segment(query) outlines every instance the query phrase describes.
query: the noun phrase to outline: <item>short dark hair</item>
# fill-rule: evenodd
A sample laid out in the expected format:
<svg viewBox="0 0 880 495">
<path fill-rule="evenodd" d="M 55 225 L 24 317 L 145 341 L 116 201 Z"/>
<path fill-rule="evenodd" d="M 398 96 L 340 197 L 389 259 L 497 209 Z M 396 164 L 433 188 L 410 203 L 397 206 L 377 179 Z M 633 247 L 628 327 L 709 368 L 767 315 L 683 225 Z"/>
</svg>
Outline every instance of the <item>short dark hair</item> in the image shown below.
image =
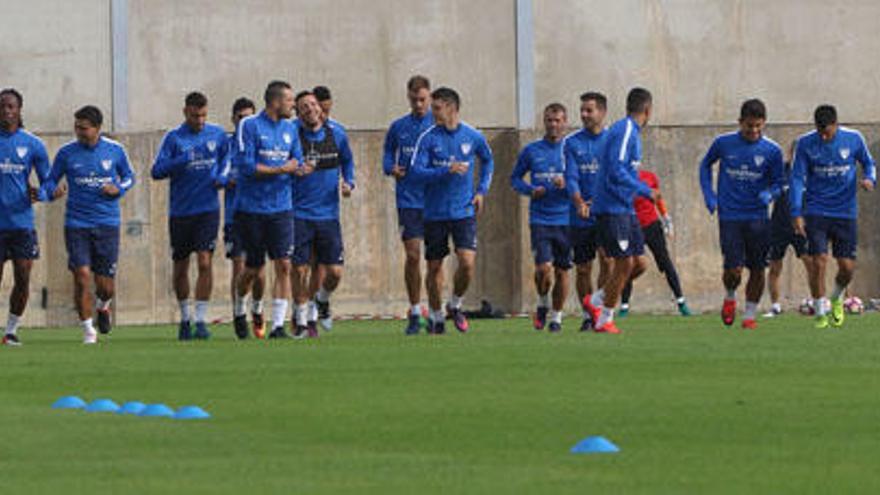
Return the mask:
<svg viewBox="0 0 880 495">
<path fill-rule="evenodd" d="M 558 102 L 554 102 L 547 105 L 544 110 L 544 113 L 550 112 L 555 113 L 560 113 L 567 114 L 567 110 L 565 106 Z"/>
<path fill-rule="evenodd" d="M 208 103 L 207 97 L 202 93 L 197 91 L 193 91 L 186 95 L 185 100 L 185 106 L 190 107 L 196 108 L 200 109 L 206 107 Z"/>
<path fill-rule="evenodd" d="M 321 85 L 317 85 L 312 90 L 312 94 L 314 94 L 316 98 L 319 102 L 327 101 L 332 99 L 331 91 L 327 86 Z"/>
<path fill-rule="evenodd" d="M 833 105 L 827 104 L 822 104 L 815 109 L 814 116 L 814 122 L 817 128 L 822 129 L 837 123 L 837 110 Z"/>
<path fill-rule="evenodd" d="M 589 91 L 580 95 L 580 101 L 583 103 L 591 100 L 596 102 L 597 106 L 604 110 L 608 109 L 607 108 L 607 100 L 606 96 L 598 92 Z"/>
<path fill-rule="evenodd" d="M 646 89 L 641 87 L 637 87 L 630 90 L 627 96 L 626 103 L 626 110 L 628 114 L 634 114 L 646 111 L 652 102 L 652 94 Z"/>
<path fill-rule="evenodd" d="M 307 90 L 302 90 L 295 95 L 295 103 L 297 103 L 298 104 L 301 99 L 307 96 L 311 95 L 315 95 L 315 93 L 311 91 Z"/>
<path fill-rule="evenodd" d="M 457 92 L 451 88 L 445 87 L 440 87 L 432 92 L 431 96 L 433 100 L 438 100 L 453 104 L 457 110 L 460 108 L 460 98 Z"/>
<path fill-rule="evenodd" d="M 97 107 L 92 105 L 88 105 L 81 108 L 75 112 L 74 117 L 77 120 L 85 120 L 90 122 L 95 127 L 101 127 L 103 120 L 103 116 L 101 110 Z"/>
<path fill-rule="evenodd" d="M 17 101 L 19 108 L 23 107 L 23 98 L 20 92 L 13 88 L 4 88 L 0 93 L 0 97 L 10 95 L 14 97 Z"/>
<path fill-rule="evenodd" d="M 256 107 L 253 101 L 246 97 L 240 97 L 233 102 L 232 111 L 233 116 L 245 109 L 251 109 L 256 111 Z"/>
<path fill-rule="evenodd" d="M 740 113 L 740 120 L 743 120 L 751 118 L 756 119 L 762 119 L 766 120 L 767 116 L 766 106 L 760 99 L 754 98 L 743 102 Z"/>
<path fill-rule="evenodd" d="M 430 90 L 431 88 L 429 79 L 427 77 L 420 75 L 414 75 L 408 80 L 407 85 L 407 90 L 415 92 L 419 90 L 424 89 Z"/>
<path fill-rule="evenodd" d="M 266 89 L 264 93 L 264 101 L 267 106 L 282 96 L 285 89 L 292 89 L 291 85 L 285 81 L 278 80 L 274 80 L 268 84 Z"/>
</svg>

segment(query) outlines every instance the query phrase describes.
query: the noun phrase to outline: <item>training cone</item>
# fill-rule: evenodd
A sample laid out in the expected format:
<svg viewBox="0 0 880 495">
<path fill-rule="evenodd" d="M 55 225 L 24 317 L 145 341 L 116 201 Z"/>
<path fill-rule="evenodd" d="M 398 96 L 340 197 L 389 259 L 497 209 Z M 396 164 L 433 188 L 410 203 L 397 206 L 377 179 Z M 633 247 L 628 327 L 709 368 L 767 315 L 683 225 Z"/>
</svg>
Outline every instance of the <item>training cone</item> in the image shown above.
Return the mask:
<svg viewBox="0 0 880 495">
<path fill-rule="evenodd" d="M 189 419 L 206 419 L 211 417 L 210 414 L 205 411 L 201 408 L 197 406 L 185 406 L 178 409 L 174 416 L 174 419 L 180 419 L 184 420 Z"/>
<path fill-rule="evenodd" d="M 143 403 L 135 401 L 130 401 L 121 405 L 120 408 L 116 411 L 118 415 L 119 414 L 137 415 L 141 413 L 147 406 Z"/>
<path fill-rule="evenodd" d="M 150 404 L 145 407 L 138 415 L 144 417 L 174 417 L 174 410 L 164 404 Z"/>
<path fill-rule="evenodd" d="M 57 409 L 81 409 L 86 406 L 86 402 L 80 398 L 76 396 L 67 396 L 59 398 L 54 404 L 53 402 L 52 408 Z"/>
<path fill-rule="evenodd" d="M 119 408 L 118 404 L 109 399 L 97 399 L 85 406 L 85 411 L 90 412 L 116 412 Z"/>
<path fill-rule="evenodd" d="M 607 439 L 601 436 L 591 436 L 579 442 L 571 449 L 571 453 L 616 453 L 621 450 L 613 443 Z"/>
</svg>

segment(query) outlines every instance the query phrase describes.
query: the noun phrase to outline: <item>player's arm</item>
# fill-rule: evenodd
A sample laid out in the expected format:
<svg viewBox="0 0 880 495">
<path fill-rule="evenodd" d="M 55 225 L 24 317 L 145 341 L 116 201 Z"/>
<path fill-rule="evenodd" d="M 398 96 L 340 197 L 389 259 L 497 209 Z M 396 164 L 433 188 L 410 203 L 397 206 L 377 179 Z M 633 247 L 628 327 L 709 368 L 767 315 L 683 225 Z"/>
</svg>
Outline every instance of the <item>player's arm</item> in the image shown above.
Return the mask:
<svg viewBox="0 0 880 495">
<path fill-rule="evenodd" d="M 226 187 L 229 182 L 229 176 L 232 166 L 233 147 L 231 138 L 225 137 L 222 145 L 220 146 L 216 160 L 212 166 L 211 177 L 216 187 L 221 188 Z"/>
<path fill-rule="evenodd" d="M 780 197 L 785 187 L 785 179 L 784 166 L 781 149 L 776 151 L 771 157 L 765 172 L 768 177 L 769 185 L 768 189 L 760 192 L 759 196 L 764 204 L 768 205 L 777 198 Z"/>
<path fill-rule="evenodd" d="M 118 158 L 114 160 L 116 176 L 112 183 L 104 185 L 103 190 L 104 194 L 113 197 L 122 197 L 132 188 L 135 183 L 135 175 L 130 163 L 126 151 L 121 147 L 117 150 Z"/>
<path fill-rule="evenodd" d="M 173 131 L 169 131 L 163 138 L 160 147 L 153 165 L 151 169 L 151 177 L 155 180 L 159 180 L 167 178 L 173 173 L 191 161 L 194 157 L 194 150 L 183 151 L 179 149 L 173 135 Z"/>
<path fill-rule="evenodd" d="M 239 124 L 237 143 L 239 163 L 239 172 L 245 177 L 253 177 L 257 176 L 256 147 L 256 141 L 258 137 L 254 123 L 249 119 L 243 119 Z"/>
<path fill-rule="evenodd" d="M 343 196 L 348 197 L 353 189 L 356 187 L 355 180 L 355 164 L 353 158 L 353 154 L 347 137 L 343 130 L 338 133 L 339 138 L 338 141 L 339 155 L 341 162 L 342 180 L 343 178 L 342 189 Z"/>
<path fill-rule="evenodd" d="M 387 176 L 394 175 L 399 178 L 400 171 L 399 156 L 399 143 L 397 135 L 397 126 L 393 123 L 386 134 L 383 146 L 383 173 Z"/>
<path fill-rule="evenodd" d="M 67 189 L 65 185 L 59 185 L 59 183 L 66 173 L 67 163 L 66 154 L 63 149 L 57 153 L 47 178 L 41 185 L 41 194 L 53 201 L 63 196 Z"/>
<path fill-rule="evenodd" d="M 877 178 L 876 173 L 876 164 L 869 150 L 861 133 L 858 133 L 860 145 L 858 147 L 855 154 L 856 159 L 862 166 L 863 177 L 861 183 L 864 190 L 871 191 L 876 187 Z"/>
<path fill-rule="evenodd" d="M 719 160 L 718 140 L 716 139 L 712 144 L 700 163 L 699 171 L 700 177 L 700 185 L 703 195 L 705 205 L 710 214 L 714 214 L 718 204 L 718 200 L 712 184 L 712 168 L 715 162 Z"/>
<path fill-rule="evenodd" d="M 799 235 L 805 235 L 805 229 L 802 209 L 803 207 L 803 197 L 806 186 L 807 158 L 806 153 L 802 151 L 800 138 L 796 143 L 793 155 L 793 162 L 790 179 L 789 194 L 790 213 L 792 218 L 792 222 L 795 232 Z"/>
<path fill-rule="evenodd" d="M 49 200 L 42 186 L 47 182 L 51 167 L 49 163 L 48 155 L 44 145 L 39 141 L 35 141 L 31 151 L 31 159 L 32 169 L 37 177 L 38 183 L 37 187 L 31 186 L 29 179 L 27 185 L 28 189 L 28 193 L 32 202 L 43 201 Z"/>
<path fill-rule="evenodd" d="M 523 149 L 520 153 L 514 168 L 510 176 L 510 180 L 512 188 L 521 195 L 532 196 L 538 188 L 529 183 L 524 180 L 524 176 L 530 171 L 530 164 L 527 158 L 527 149 Z"/>
<path fill-rule="evenodd" d="M 610 163 L 608 177 L 610 183 L 629 189 L 635 190 L 637 195 L 649 198 L 653 198 L 653 193 L 650 187 L 636 177 L 631 174 L 629 170 L 631 157 L 631 152 L 628 148 L 630 143 L 626 140 L 620 138 L 619 142 L 614 142 L 612 148 L 615 152 Z"/>
<path fill-rule="evenodd" d="M 579 171 L 574 154 L 567 142 L 563 144 L 563 159 L 566 187 L 570 198 L 575 207 L 582 218 L 587 218 L 589 215 L 589 203 L 583 199 L 582 193 L 579 182 Z"/>
<path fill-rule="evenodd" d="M 427 131 L 421 135 L 416 144 L 416 149 L 413 155 L 412 168 L 411 173 L 416 177 L 425 182 L 442 178 L 449 173 L 447 169 L 443 167 L 430 167 L 431 157 L 430 146 L 432 139 Z"/>
</svg>

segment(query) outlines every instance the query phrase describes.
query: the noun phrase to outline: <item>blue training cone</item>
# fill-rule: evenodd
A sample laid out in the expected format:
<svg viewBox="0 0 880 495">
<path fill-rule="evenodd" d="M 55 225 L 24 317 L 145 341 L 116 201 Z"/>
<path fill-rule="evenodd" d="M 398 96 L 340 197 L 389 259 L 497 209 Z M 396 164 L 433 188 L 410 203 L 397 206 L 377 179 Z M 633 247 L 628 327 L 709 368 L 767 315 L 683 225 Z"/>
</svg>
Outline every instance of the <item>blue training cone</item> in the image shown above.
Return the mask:
<svg viewBox="0 0 880 495">
<path fill-rule="evenodd" d="M 138 415 L 142 417 L 174 417 L 174 410 L 164 404 L 150 404 L 145 407 Z"/>
<path fill-rule="evenodd" d="M 119 409 L 115 412 L 118 414 L 127 415 L 137 415 L 141 413 L 146 407 L 144 403 L 136 401 L 130 401 L 121 405 Z"/>
<path fill-rule="evenodd" d="M 619 447 L 607 439 L 601 436 L 590 436 L 581 441 L 571 448 L 571 453 L 616 453 L 620 451 Z"/>
<path fill-rule="evenodd" d="M 85 407 L 85 412 L 116 412 L 119 408 L 118 404 L 110 399 L 96 399 Z"/>
<path fill-rule="evenodd" d="M 174 416 L 174 419 L 188 420 L 189 419 L 207 419 L 211 417 L 210 414 L 205 411 L 201 408 L 197 406 L 185 406 L 178 409 Z"/>
<path fill-rule="evenodd" d="M 86 406 L 86 402 L 82 399 L 76 396 L 64 396 L 55 401 L 52 406 L 53 409 L 81 409 Z"/>
</svg>

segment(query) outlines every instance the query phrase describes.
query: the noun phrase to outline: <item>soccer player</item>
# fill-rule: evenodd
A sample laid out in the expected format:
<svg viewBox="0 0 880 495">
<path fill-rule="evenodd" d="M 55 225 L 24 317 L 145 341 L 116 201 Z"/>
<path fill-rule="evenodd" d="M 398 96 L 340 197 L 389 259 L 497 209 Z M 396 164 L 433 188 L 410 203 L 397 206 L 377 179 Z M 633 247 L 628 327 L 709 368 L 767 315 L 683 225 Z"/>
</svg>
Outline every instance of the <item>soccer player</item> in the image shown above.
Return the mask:
<svg viewBox="0 0 880 495">
<path fill-rule="evenodd" d="M 407 84 L 407 96 L 411 110 L 409 114 L 399 118 L 392 123 L 385 137 L 383 157 L 383 170 L 386 176 L 392 176 L 395 180 L 399 230 L 404 247 L 406 259 L 404 269 L 406 287 L 410 305 L 406 335 L 413 335 L 419 333 L 421 317 L 421 292 L 422 278 L 420 270 L 420 262 L 424 229 L 423 220 L 424 198 L 424 185 L 417 182 L 410 171 L 414 149 L 419 136 L 433 125 L 433 116 L 430 111 L 430 81 L 423 76 L 417 75 L 410 78 Z"/>
<path fill-rule="evenodd" d="M 857 242 L 857 189 L 859 185 L 866 191 L 873 191 L 876 185 L 876 166 L 862 135 L 858 131 L 838 125 L 836 108 L 830 105 L 820 105 L 813 114 L 816 130 L 803 135 L 797 140 L 791 183 L 791 212 L 795 232 L 808 238 L 808 252 L 813 258 L 813 270 L 809 271 L 811 292 L 817 312 L 816 327 L 822 328 L 842 326 L 844 319 L 843 295 L 852 278 L 855 265 Z M 826 314 L 825 278 L 829 241 L 832 245 L 834 257 L 837 261 L 838 269 L 831 297 L 831 315 Z M 862 179 L 858 179 L 856 162 L 862 165 Z"/>
<path fill-rule="evenodd" d="M 255 104 L 249 98 L 241 97 L 234 101 L 232 109 L 232 125 L 237 130 L 228 136 L 223 148 L 223 154 L 217 163 L 217 168 L 213 174 L 216 185 L 224 189 L 224 219 L 223 236 L 227 258 L 232 261 L 232 271 L 230 285 L 233 302 L 237 291 L 237 282 L 244 270 L 245 264 L 245 256 L 242 242 L 234 223 L 236 185 L 238 181 L 237 148 L 237 132 L 241 119 L 253 115 L 256 111 Z M 263 313 L 263 297 L 265 285 L 265 270 L 263 265 L 254 278 L 250 289 L 252 297 L 251 304 L 252 330 L 255 337 L 259 339 L 265 338 L 266 334 Z M 239 339 L 247 339 L 248 333 L 236 333 Z M 236 328 L 237 332 L 242 329 Z"/>
<path fill-rule="evenodd" d="M 235 202 L 234 222 L 245 253 L 245 268 L 238 280 L 233 310 L 235 333 L 240 337 L 247 333 L 246 298 L 262 268 L 267 254 L 273 262 L 275 274 L 273 293 L 272 314 L 273 328 L 269 338 L 284 338 L 289 336 L 283 329 L 291 292 L 290 285 L 291 258 L 294 246 L 292 210 L 292 176 L 311 172 L 310 167 L 302 164 L 302 153 L 295 127 L 291 120 L 294 98 L 290 84 L 283 81 L 271 81 L 264 92 L 265 109 L 259 113 L 242 119 L 237 132 L 238 146 L 237 160 L 239 177 Z"/>
<path fill-rule="evenodd" d="M 721 313 L 723 323 L 728 326 L 734 324 L 736 313 L 736 291 L 742 280 L 743 267 L 749 268 L 749 277 L 746 287 L 746 306 L 741 327 L 747 329 L 757 329 L 756 316 L 757 307 L 764 290 L 766 268 L 770 234 L 768 216 L 768 204 L 781 194 L 784 185 L 783 154 L 778 144 L 762 135 L 766 120 L 766 107 L 759 99 L 751 99 L 744 102 L 741 107 L 738 131 L 719 135 L 713 142 L 700 164 L 700 182 L 706 207 L 711 216 L 717 209 L 724 271 L 722 279 L 726 292 Z M 716 192 L 712 182 L 712 167 L 718 161 L 719 167 Z"/>
<path fill-rule="evenodd" d="M 101 135 L 103 116 L 97 107 L 89 105 L 81 108 L 74 115 L 76 140 L 64 145 L 57 153 L 48 179 L 44 185 L 44 195 L 56 198 L 60 179 L 66 176 L 69 191 L 65 217 L 65 242 L 69 257 L 68 266 L 72 273 L 74 284 L 74 302 L 80 319 L 84 344 L 96 344 L 98 337 L 92 322 L 93 306 L 90 294 L 90 279 L 94 276 L 98 330 L 105 335 L 111 331 L 110 307 L 115 288 L 114 281 L 117 266 L 120 234 L 120 212 L 119 201 L 134 184 L 135 178 L 126 152 L 121 144 Z"/>
<path fill-rule="evenodd" d="M 599 273 L 596 286 L 601 287 L 606 283 L 611 261 L 599 247 L 598 229 L 596 225 L 595 216 L 590 214 L 590 209 L 593 199 L 593 189 L 599 169 L 599 163 L 605 151 L 607 132 L 604 127 L 604 121 L 607 110 L 607 99 L 603 94 L 596 92 L 587 92 L 581 95 L 580 115 L 583 128 L 567 136 L 563 142 L 565 164 L 566 184 L 571 199 L 570 218 L 570 243 L 573 249 L 573 257 L 576 268 L 576 285 L 579 301 L 589 300 L 593 293 L 592 270 L 593 260 L 599 255 Z M 590 331 L 594 323 L 591 312 L 584 308 L 580 331 Z"/>
<path fill-rule="evenodd" d="M 296 328 L 294 336 L 298 338 L 317 337 L 317 328 L 309 324 L 309 299 L 313 296 L 319 319 L 325 328 L 329 328 L 331 318 L 329 298 L 340 282 L 344 260 L 344 250 L 339 215 L 339 195 L 349 198 L 355 187 L 353 156 L 345 130 L 323 119 L 321 108 L 314 94 L 299 94 L 297 105 L 300 117 L 295 128 L 305 160 L 315 172 L 295 178 L 294 217 L 296 237 L 293 259 L 294 268 L 292 279 L 296 309 Z M 312 277 L 324 275 L 315 293 L 311 293 L 307 278 L 313 253 L 320 271 L 312 270 Z"/>
<path fill-rule="evenodd" d="M 807 254 L 807 241 L 805 236 L 795 233 L 791 219 L 789 196 L 790 189 L 787 184 L 778 198 L 774 201 L 770 221 L 770 246 L 768 254 L 769 266 L 767 277 L 767 288 L 771 298 L 771 309 L 763 315 L 766 319 L 780 315 L 783 311 L 780 302 L 780 280 L 783 268 L 783 260 L 790 244 L 805 267 L 809 285 L 809 274 L 812 269 L 812 257 Z M 795 143 L 793 142 L 784 165 L 785 183 L 790 184 L 791 169 Z"/>
<path fill-rule="evenodd" d="M 476 233 L 477 228 L 476 219 L 483 209 L 485 195 L 489 192 L 494 166 L 491 150 L 482 134 L 459 119 L 460 97 L 453 89 L 442 87 L 432 91 L 431 109 L 436 123 L 419 138 L 414 155 L 411 173 L 425 184 L 424 232 L 425 236 L 425 257 L 428 265 L 427 286 L 430 310 L 429 334 L 443 334 L 445 330 L 445 316 L 441 298 L 443 283 L 442 261 L 449 253 L 448 238 L 452 237 L 458 262 L 452 294 L 446 309 L 457 330 L 463 333 L 468 331 L 469 323 L 462 309 L 463 297 L 474 275 L 477 244 Z M 477 157 L 481 162 L 479 182 L 474 186 L 474 168 Z"/>
<path fill-rule="evenodd" d="M 643 168 L 639 170 L 639 179 L 656 192 L 655 201 L 651 201 L 643 197 L 636 197 L 634 206 L 637 218 L 641 226 L 646 245 L 650 248 L 659 271 L 665 275 L 668 284 L 675 298 L 679 313 L 683 316 L 691 315 L 684 296 L 676 269 L 670 256 L 665 236 L 672 236 L 673 226 L 666 204 L 660 191 L 660 182 L 655 173 Z M 623 317 L 628 314 L 633 285 L 631 279 L 624 288 L 619 316 Z"/>
<path fill-rule="evenodd" d="M 652 110 L 652 97 L 649 91 L 643 88 L 634 88 L 628 94 L 626 104 L 627 117 L 618 121 L 609 129 L 605 149 L 596 179 L 592 212 L 596 214 L 601 246 L 612 260 L 610 273 L 604 286 L 583 301 L 583 305 L 591 314 L 596 332 L 614 334 L 620 333 L 613 319 L 614 310 L 622 290 L 628 280 L 638 277 L 644 270 L 644 240 L 633 207 L 634 196 L 639 195 L 653 199 L 656 193 L 637 178 L 637 173 L 642 157 L 640 132 L 648 123 Z"/>
<path fill-rule="evenodd" d="M 322 85 L 318 85 L 313 88 L 311 92 L 318 101 L 321 111 L 321 118 L 326 122 L 328 122 L 344 130 L 346 129 L 338 122 L 331 118 L 330 114 L 331 114 L 333 103 L 332 95 L 329 87 Z M 297 117 L 302 117 L 298 114 L 297 112 Z"/>
<path fill-rule="evenodd" d="M 544 108 L 543 119 L 545 133 L 544 138 L 528 144 L 520 153 L 510 179 L 513 189 L 523 195 L 530 197 L 529 212 L 529 222 L 531 237 L 531 244 L 535 265 L 534 279 L 539 299 L 533 322 L 535 330 L 543 330 L 547 325 L 548 308 L 550 304 L 550 289 L 553 284 L 552 311 L 550 315 L 549 331 L 554 333 L 562 330 L 562 310 L 569 291 L 568 271 L 571 266 L 571 247 L 569 241 L 570 202 L 565 182 L 565 165 L 562 142 L 568 124 L 565 107 L 559 103 L 551 103 Z M 527 183 L 523 178 L 528 173 L 531 179 Z"/>
<path fill-rule="evenodd" d="M 0 205 L 0 279 L 7 260 L 12 260 L 14 280 L 9 299 L 9 314 L 1 344 L 9 346 L 19 346 L 18 328 L 29 298 L 30 275 L 34 260 L 40 256 L 32 205 L 40 196 L 30 182 L 32 171 L 42 187 L 49 174 L 49 162 L 45 146 L 39 138 L 24 129 L 21 114 L 24 99 L 17 90 L 9 88 L 0 91 Z"/>
<path fill-rule="evenodd" d="M 173 284 L 181 315 L 178 331 L 178 340 L 185 341 L 192 339 L 207 339 L 211 336 L 206 323 L 207 312 L 213 284 L 212 263 L 219 225 L 219 201 L 213 173 L 222 157 L 226 136 L 222 127 L 207 122 L 208 101 L 204 94 L 192 91 L 186 96 L 183 110 L 184 122 L 164 136 L 151 171 L 153 180 L 170 179 L 169 210 L 169 232 L 172 250 L 173 270 Z M 196 255 L 198 271 L 195 290 L 195 334 L 191 327 L 192 316 L 190 294 L 189 268 L 192 253 Z"/>
</svg>

